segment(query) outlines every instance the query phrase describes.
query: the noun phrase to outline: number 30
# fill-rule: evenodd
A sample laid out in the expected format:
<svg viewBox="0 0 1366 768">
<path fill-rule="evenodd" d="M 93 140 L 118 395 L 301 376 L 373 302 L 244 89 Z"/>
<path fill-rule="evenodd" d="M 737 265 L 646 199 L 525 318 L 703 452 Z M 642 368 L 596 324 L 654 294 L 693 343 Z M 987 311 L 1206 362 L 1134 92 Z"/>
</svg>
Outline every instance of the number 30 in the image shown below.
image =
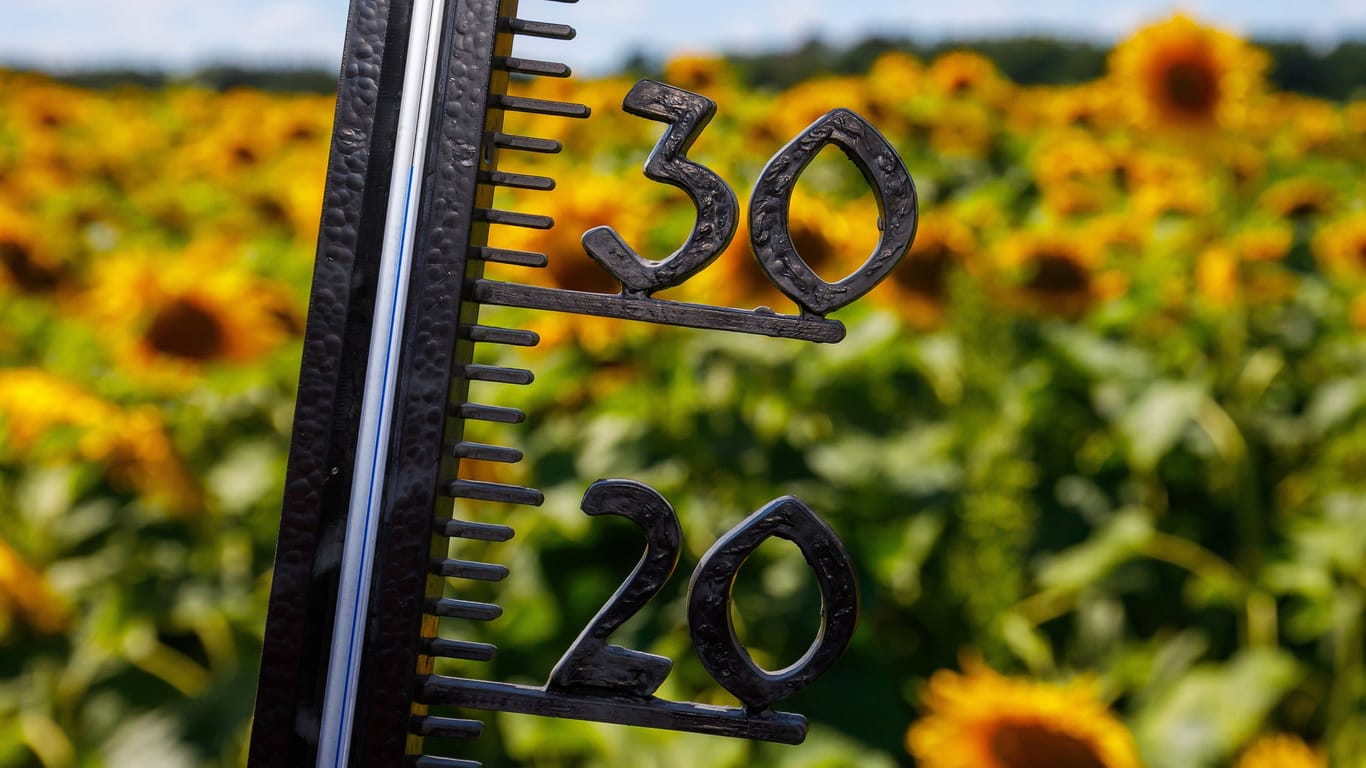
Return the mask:
<svg viewBox="0 0 1366 768">
<path fill-rule="evenodd" d="M 870 123 L 848 109 L 836 109 L 821 117 L 772 157 L 759 177 L 751 197 L 749 215 L 751 248 L 770 280 L 806 313 L 823 316 L 860 298 L 883 280 L 910 249 L 918 222 L 917 196 L 912 178 L 895 149 Z M 697 219 L 692 233 L 680 249 L 659 262 L 642 258 L 610 226 L 595 227 L 581 239 L 587 253 L 615 276 L 628 296 L 643 296 L 682 283 L 716 259 L 734 237 L 738 208 L 733 190 L 715 172 L 687 158 L 686 153 L 716 112 L 716 103 L 698 94 L 655 81 L 639 80 L 622 102 L 626 112 L 670 125 L 644 165 L 647 178 L 683 189 L 696 205 Z M 788 220 L 791 198 L 798 178 L 825 145 L 837 145 L 860 170 L 875 196 L 883 229 L 878 244 L 862 266 L 836 283 L 825 282 L 803 259 L 793 243 Z"/>
</svg>

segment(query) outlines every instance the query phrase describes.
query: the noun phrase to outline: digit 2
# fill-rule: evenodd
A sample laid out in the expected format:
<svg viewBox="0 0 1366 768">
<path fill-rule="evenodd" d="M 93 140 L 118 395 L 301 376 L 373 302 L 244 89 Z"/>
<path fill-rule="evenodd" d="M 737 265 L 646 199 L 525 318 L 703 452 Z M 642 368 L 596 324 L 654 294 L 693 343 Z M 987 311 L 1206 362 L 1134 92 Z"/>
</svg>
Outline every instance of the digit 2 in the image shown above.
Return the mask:
<svg viewBox="0 0 1366 768">
<path fill-rule="evenodd" d="M 610 635 L 643 607 L 669 579 L 678 563 L 682 534 L 676 513 L 667 500 L 649 486 L 630 480 L 599 480 L 585 492 L 580 508 L 589 515 L 615 515 L 627 518 L 645 530 L 647 541 L 645 553 L 633 572 L 590 622 L 552 671 L 547 688 L 565 689 L 587 687 L 612 689 L 640 696 L 649 696 L 660 686 L 671 670 L 672 661 L 665 657 L 624 648 L 606 643 Z"/>
</svg>

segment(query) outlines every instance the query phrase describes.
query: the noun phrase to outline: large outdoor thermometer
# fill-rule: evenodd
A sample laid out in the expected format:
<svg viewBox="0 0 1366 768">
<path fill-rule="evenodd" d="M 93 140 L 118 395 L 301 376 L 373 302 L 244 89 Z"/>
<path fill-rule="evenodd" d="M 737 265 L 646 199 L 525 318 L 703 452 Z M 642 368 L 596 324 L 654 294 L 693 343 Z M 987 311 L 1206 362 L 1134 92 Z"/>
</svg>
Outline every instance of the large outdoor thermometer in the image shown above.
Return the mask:
<svg viewBox="0 0 1366 768">
<path fill-rule="evenodd" d="M 583 493 L 585 514 L 622 516 L 641 528 L 646 543 L 640 563 L 537 687 L 432 673 L 435 658 L 488 661 L 494 646 L 437 636 L 440 617 L 488 622 L 503 613 L 497 605 L 445 597 L 447 580 L 499 581 L 509 575 L 504 567 L 460 559 L 460 540 L 508 541 L 514 532 L 503 525 L 462 520 L 462 500 L 538 506 L 544 499 L 536 489 L 462 479 L 461 464 L 474 461 L 520 462 L 520 450 L 464 440 L 467 421 L 520 422 L 520 410 L 469 401 L 469 381 L 529 384 L 530 370 L 472 364 L 475 344 L 536 345 L 534 332 L 479 324 L 480 306 L 498 305 L 829 342 L 841 341 L 845 327 L 825 315 L 854 301 L 882 281 L 911 247 L 917 220 L 915 185 L 897 153 L 869 123 L 846 109 L 824 115 L 771 157 L 753 191 L 748 212 L 752 252 L 771 281 L 801 309 L 797 316 L 662 300 L 652 294 L 685 282 L 717 260 L 734 237 L 741 213 L 730 183 L 686 154 L 717 110 L 708 98 L 661 82 L 640 81 L 623 96 L 625 111 L 668 126 L 644 166 L 648 178 L 683 189 L 697 209 L 694 230 L 676 251 L 660 260 L 647 259 L 608 225 L 581 233 L 585 253 L 526 254 L 489 244 L 489 224 L 549 229 L 550 218 L 492 208 L 495 187 L 550 189 L 552 179 L 498 171 L 501 152 L 559 152 L 559 142 L 504 133 L 501 118 L 510 111 L 588 118 L 586 106 L 507 96 L 509 74 L 568 77 L 563 64 L 517 58 L 511 46 L 516 35 L 570 39 L 573 28 L 518 18 L 516 0 L 352 0 L 250 757 L 251 766 L 471 768 L 476 762 L 425 753 L 423 736 L 477 738 L 480 721 L 431 713 L 431 707 L 527 713 L 794 743 L 805 738 L 806 719 L 771 708 L 829 670 L 853 638 L 858 612 L 856 573 L 835 531 L 801 500 L 785 496 L 738 520 L 702 558 L 688 580 L 687 619 L 695 650 L 710 675 L 742 704 L 733 708 L 662 700 L 654 695 L 671 670 L 671 659 L 609 643 L 611 636 L 672 578 L 683 542 L 680 522 L 668 500 L 646 485 L 627 479 L 600 480 Z M 775 536 L 795 543 L 817 578 L 822 602 L 821 627 L 805 655 L 784 670 L 763 670 L 737 638 L 731 621 L 731 590 L 741 565 L 762 543 Z M 881 240 L 860 268 L 833 284 L 817 275 L 794 246 L 787 220 L 792 193 L 803 170 L 828 144 L 840 148 L 862 172 L 880 209 Z M 541 268 L 551 259 L 592 259 L 621 283 L 619 294 L 580 292 L 483 279 L 485 262 Z"/>
</svg>

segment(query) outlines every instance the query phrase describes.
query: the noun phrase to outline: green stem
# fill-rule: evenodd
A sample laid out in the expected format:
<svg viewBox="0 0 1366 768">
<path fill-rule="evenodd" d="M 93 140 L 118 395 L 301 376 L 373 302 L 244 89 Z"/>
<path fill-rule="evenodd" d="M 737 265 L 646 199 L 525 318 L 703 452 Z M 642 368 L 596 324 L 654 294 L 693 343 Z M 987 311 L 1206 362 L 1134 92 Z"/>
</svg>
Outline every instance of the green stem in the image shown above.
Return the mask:
<svg viewBox="0 0 1366 768">
<path fill-rule="evenodd" d="M 1357 713 L 1361 700 L 1361 683 L 1364 665 L 1362 619 L 1363 593 L 1353 585 L 1343 585 L 1334 598 L 1334 627 L 1332 635 L 1333 661 L 1333 673 L 1327 705 L 1325 739 L 1333 758 L 1332 765 L 1350 766 L 1360 761 L 1362 744 Z"/>
<path fill-rule="evenodd" d="M 1239 570 L 1217 555 L 1194 542 L 1164 532 L 1154 532 L 1140 549 L 1141 554 L 1152 559 L 1171 564 L 1202 578 L 1227 580 L 1237 585 L 1243 591 L 1250 591 L 1251 586 Z"/>
</svg>

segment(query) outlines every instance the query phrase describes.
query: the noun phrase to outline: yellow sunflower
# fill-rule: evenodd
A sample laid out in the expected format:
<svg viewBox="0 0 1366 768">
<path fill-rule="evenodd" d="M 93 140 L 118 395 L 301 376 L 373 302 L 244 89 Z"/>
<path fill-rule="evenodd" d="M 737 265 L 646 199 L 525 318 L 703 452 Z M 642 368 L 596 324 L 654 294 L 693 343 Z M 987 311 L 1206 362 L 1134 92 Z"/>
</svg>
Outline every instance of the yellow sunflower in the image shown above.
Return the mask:
<svg viewBox="0 0 1366 768">
<path fill-rule="evenodd" d="M 1000 261 L 1013 285 L 1012 299 L 1026 310 L 1048 314 L 1075 317 L 1083 314 L 1099 303 L 1122 294 L 1128 282 L 1119 272 L 1103 269 L 1104 252 L 1099 244 L 1088 238 L 1082 232 L 1067 230 L 1026 231 L 1009 235 L 1000 246 Z"/>
<path fill-rule="evenodd" d="M 1094 82 L 1049 90 L 1038 106 L 1042 111 L 1041 117 L 1045 126 L 1055 128 L 1075 128 L 1092 131 L 1111 127 L 1120 124 L 1124 116 L 1124 101 L 1122 92 L 1111 81 L 1099 80 Z"/>
<path fill-rule="evenodd" d="M 335 99 L 328 96 L 287 95 L 273 97 L 273 104 L 262 116 L 264 131 L 279 138 L 287 145 L 296 145 L 311 153 L 322 152 L 325 157 L 331 130 Z"/>
<path fill-rule="evenodd" d="M 638 193 L 650 183 L 643 179 L 636 185 L 613 176 L 585 173 L 576 178 L 572 190 L 562 187 L 550 192 L 510 195 L 496 205 L 501 208 L 545 214 L 554 219 L 554 226 L 545 230 L 501 226 L 490 229 L 489 242 L 492 247 L 546 255 L 548 265 L 543 269 L 489 264 L 486 273 L 489 278 L 592 293 L 617 294 L 623 289 L 611 273 L 590 257 L 581 243 L 585 232 L 599 226 L 610 226 L 646 259 L 662 257 L 647 243 L 646 211 Z M 628 327 L 623 321 L 587 316 L 538 313 L 532 328 L 542 336 L 542 348 L 550 348 L 568 339 L 594 350 L 607 346 Z"/>
<path fill-rule="evenodd" d="M 82 299 L 80 311 L 97 324 L 103 339 L 130 375 L 146 383 L 178 388 L 194 381 L 204 365 L 252 362 L 303 329 L 294 301 L 283 288 L 249 272 L 239 262 L 240 247 L 231 241 L 204 240 L 178 252 L 131 252 L 107 257 L 96 264 L 91 287 Z"/>
<path fill-rule="evenodd" d="M 1242 281 L 1239 261 L 1236 254 L 1226 247 L 1215 246 L 1206 249 L 1200 256 L 1195 266 L 1195 280 L 1197 291 L 1208 304 L 1216 308 L 1224 308 L 1233 304 L 1241 295 L 1240 286 Z"/>
<path fill-rule="evenodd" d="M 1343 277 L 1359 278 L 1366 275 L 1366 212 L 1360 212 L 1327 224 L 1316 236 L 1312 245 L 1316 259 L 1325 270 Z"/>
<path fill-rule="evenodd" d="M 1058 685 L 1005 677 L 977 662 L 966 664 L 966 674 L 943 670 L 931 677 L 923 699 L 926 716 L 907 731 L 907 747 L 924 768 L 1139 768 L 1139 758 L 1131 735 L 1099 699 L 1097 687 L 1092 681 L 1080 680 Z"/>
<path fill-rule="evenodd" d="M 1288 219 L 1307 219 L 1330 212 L 1335 208 L 1337 201 L 1337 193 L 1327 181 L 1311 176 L 1296 176 L 1279 181 L 1266 189 L 1259 198 L 1259 206 L 1267 212 Z"/>
<path fill-rule="evenodd" d="M 7 208 L 0 208 L 0 286 L 9 286 L 21 293 L 34 294 L 50 293 L 59 289 L 66 283 L 68 276 L 64 267 L 44 245 L 45 238 L 37 236 L 32 226 L 15 211 Z"/>
<path fill-rule="evenodd" d="M 1294 239 L 1294 230 L 1288 223 L 1272 221 L 1255 225 L 1233 234 L 1230 239 L 1230 245 L 1242 260 L 1248 262 L 1277 262 L 1284 258 L 1290 250 Z"/>
<path fill-rule="evenodd" d="M 215 230 L 228 233 L 249 231 L 264 235 L 277 231 L 291 234 L 300 244 L 312 244 L 317 240 L 327 156 L 325 150 L 312 153 L 282 153 L 270 162 L 268 171 L 244 183 L 235 190 L 238 204 L 225 211 Z M 174 215 L 176 203 L 175 198 L 161 197 L 156 201 L 162 209 Z"/>
<path fill-rule="evenodd" d="M 1346 127 L 1343 114 L 1336 105 L 1318 99 L 1291 94 L 1276 94 L 1267 107 L 1266 118 L 1275 132 L 1274 143 L 1278 154 L 1288 160 L 1300 160 L 1310 155 L 1331 153 L 1346 136 Z M 1284 120 L 1285 115 L 1294 115 L 1294 120 Z"/>
<path fill-rule="evenodd" d="M 1366 331 L 1366 294 L 1361 294 L 1354 299 L 1349 307 L 1348 318 L 1351 327 L 1359 331 Z"/>
<path fill-rule="evenodd" d="M 735 83 L 734 74 L 725 58 L 703 54 L 683 54 L 675 57 L 666 62 L 663 69 L 663 78 L 665 82 L 678 87 L 715 98 L 711 93 L 719 89 L 732 87 Z"/>
<path fill-rule="evenodd" d="M 1102 248 L 1115 255 L 1132 258 L 1141 256 L 1148 244 L 1151 233 L 1151 228 L 1135 218 L 1121 213 L 1106 213 L 1086 218 L 1080 225 L 1082 236 L 1092 241 Z"/>
<path fill-rule="evenodd" d="M 1295 289 L 1295 277 L 1280 266 L 1279 260 L 1269 260 L 1264 257 L 1278 246 L 1276 234 L 1251 232 L 1232 238 L 1228 241 L 1211 245 L 1202 252 L 1195 266 L 1195 281 L 1197 290 L 1208 305 L 1216 309 L 1223 309 L 1243 299 L 1255 302 L 1277 301 L 1288 297 Z M 1266 253 L 1258 253 L 1259 249 L 1266 249 Z"/>
<path fill-rule="evenodd" d="M 256 168 L 279 152 L 296 126 L 278 118 L 277 98 L 262 92 L 236 88 L 211 101 L 203 128 L 187 136 L 187 140 L 179 150 L 177 159 L 188 170 L 219 183 L 230 181 Z"/>
<path fill-rule="evenodd" d="M 920 220 L 912 248 L 900 264 L 893 270 L 884 287 L 874 295 L 889 303 L 915 327 L 931 327 L 939 323 L 949 298 L 949 279 L 954 270 L 968 266 L 976 249 L 975 238 L 970 229 L 955 218 L 943 213 L 927 214 Z"/>
<path fill-rule="evenodd" d="M 1142 28 L 1115 48 L 1109 59 L 1110 74 L 1119 88 L 1130 95 L 1134 117 L 1144 126 L 1188 128 L 1236 127 L 1246 118 L 1250 99 L 1261 90 L 1267 58 L 1263 52 L 1227 32 L 1200 24 L 1182 13 L 1167 20 Z"/>
<path fill-rule="evenodd" d="M 784 144 L 798 136 L 813 123 L 833 109 L 844 107 L 861 115 L 875 125 L 883 127 L 891 116 L 890 112 L 884 114 L 884 100 L 872 98 L 869 79 L 865 77 L 819 77 L 796 85 L 780 93 L 764 121 L 770 124 L 769 133 L 774 135 L 776 142 Z M 766 154 L 779 148 L 766 146 L 766 141 L 755 148 Z"/>
<path fill-rule="evenodd" d="M 918 59 L 911 55 L 900 52 L 889 52 L 876 59 L 870 68 L 867 78 L 870 95 L 873 100 L 882 104 L 884 109 L 891 110 L 899 108 L 911 96 L 922 90 L 925 79 L 925 67 Z"/>
<path fill-rule="evenodd" d="M 19 89 L 11 102 L 9 111 L 20 123 L 43 132 L 57 132 L 87 119 L 99 100 L 91 98 L 89 92 L 52 82 L 43 78 L 31 80 L 28 87 Z"/>
<path fill-rule="evenodd" d="M 972 99 L 988 104 L 994 104 L 1009 92 L 1010 82 L 1004 78 L 991 60 L 977 53 L 966 51 L 953 51 L 937 57 L 928 68 L 927 75 L 937 92 L 947 97 Z"/>
<path fill-rule="evenodd" d="M 1266 171 L 1267 159 L 1264 147 L 1245 137 L 1241 140 L 1232 140 L 1222 143 L 1218 149 L 1219 166 L 1223 168 L 1235 186 L 1243 190 L 1252 188 L 1262 180 Z"/>
<path fill-rule="evenodd" d="M 1116 178 L 1129 195 L 1131 211 L 1145 221 L 1149 222 L 1167 215 L 1201 216 L 1210 213 L 1217 205 L 1216 189 L 1212 183 L 1211 173 L 1192 157 L 1155 151 L 1134 149 L 1121 156 L 1117 155 Z"/>
<path fill-rule="evenodd" d="M 1288 735 L 1272 735 L 1260 738 L 1243 754 L 1237 764 L 1237 768 L 1327 768 L 1328 763 L 1324 756 L 1297 737 Z"/>
<path fill-rule="evenodd" d="M 45 633 L 58 633 L 65 629 L 70 619 L 70 611 L 65 601 L 52 590 L 44 575 L 4 540 L 0 537 L 0 610 L 17 612 L 36 630 Z"/>
<path fill-rule="evenodd" d="M 995 122 L 993 114 L 987 106 L 977 101 L 953 101 L 939 106 L 929 121 L 929 141 L 932 149 L 938 154 L 980 158 L 986 156 L 993 143 Z"/>
<path fill-rule="evenodd" d="M 1366 137 L 1366 100 L 1356 100 L 1347 104 L 1344 110 L 1344 121 L 1348 135 L 1359 142 Z"/>
<path fill-rule="evenodd" d="M 28 454 L 49 431 L 60 426 L 86 426 L 117 421 L 118 408 L 88 393 L 73 383 L 38 369 L 26 368 L 0 369 L 0 419 L 4 419 L 5 451 L 20 458 Z"/>
<path fill-rule="evenodd" d="M 42 440 L 57 429 L 73 430 L 75 457 L 105 466 L 114 485 L 125 486 L 180 511 L 187 511 L 197 503 L 198 491 L 169 438 L 159 413 L 152 407 L 124 409 L 92 394 L 70 381 L 34 368 L 19 368 L 0 371 L 0 423 L 4 424 L 5 448 L 16 460 L 39 461 L 49 458 Z"/>
<path fill-rule="evenodd" d="M 1041 192 L 1044 205 L 1059 215 L 1093 214 L 1108 209 L 1114 204 L 1116 196 L 1113 181 L 1116 174 L 1116 165 L 1111 152 L 1103 145 L 1080 134 L 1068 134 L 1040 147 L 1033 158 L 1031 169 Z"/>
</svg>

